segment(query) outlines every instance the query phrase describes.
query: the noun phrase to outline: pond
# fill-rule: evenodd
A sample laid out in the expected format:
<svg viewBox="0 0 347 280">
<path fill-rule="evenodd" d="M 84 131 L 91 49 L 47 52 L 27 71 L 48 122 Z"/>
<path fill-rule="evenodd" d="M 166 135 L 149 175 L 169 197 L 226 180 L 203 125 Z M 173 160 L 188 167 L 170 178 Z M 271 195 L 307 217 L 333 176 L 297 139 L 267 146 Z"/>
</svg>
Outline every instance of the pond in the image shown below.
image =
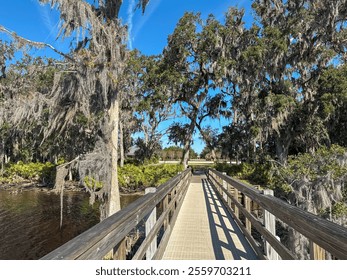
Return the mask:
<svg viewBox="0 0 347 280">
<path fill-rule="evenodd" d="M 60 227 L 60 195 L 51 192 L 39 191 L 25 191 L 17 193 L 8 191 L 0 191 L 0 259 L 5 260 L 38 259 L 55 249 L 99 222 L 99 213 L 97 205 L 91 206 L 89 203 L 89 198 L 87 194 L 82 192 L 65 192 L 63 202 L 63 220 L 62 227 Z M 141 195 L 127 195 L 121 197 L 122 208 L 138 198 Z"/>
</svg>

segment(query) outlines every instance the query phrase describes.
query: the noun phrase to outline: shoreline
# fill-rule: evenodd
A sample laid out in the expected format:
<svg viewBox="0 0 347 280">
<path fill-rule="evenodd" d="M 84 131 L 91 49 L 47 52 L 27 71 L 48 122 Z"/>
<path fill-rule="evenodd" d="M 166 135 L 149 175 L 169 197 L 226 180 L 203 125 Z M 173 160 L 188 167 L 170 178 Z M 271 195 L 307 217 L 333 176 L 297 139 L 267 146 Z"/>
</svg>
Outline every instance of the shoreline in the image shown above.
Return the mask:
<svg viewBox="0 0 347 280">
<path fill-rule="evenodd" d="M 48 193 L 51 192 L 57 192 L 52 185 L 45 184 L 35 181 L 28 180 L 24 180 L 24 181 L 12 183 L 0 183 L 0 191 L 7 191 L 17 193 L 28 191 L 43 191 Z M 66 182 L 64 187 L 64 191 L 79 192 L 85 192 L 86 194 L 85 188 L 79 185 L 78 182 Z M 143 188 L 141 188 L 134 190 L 129 190 L 119 187 L 120 195 L 124 196 L 139 195 L 144 195 L 145 192 Z"/>
</svg>

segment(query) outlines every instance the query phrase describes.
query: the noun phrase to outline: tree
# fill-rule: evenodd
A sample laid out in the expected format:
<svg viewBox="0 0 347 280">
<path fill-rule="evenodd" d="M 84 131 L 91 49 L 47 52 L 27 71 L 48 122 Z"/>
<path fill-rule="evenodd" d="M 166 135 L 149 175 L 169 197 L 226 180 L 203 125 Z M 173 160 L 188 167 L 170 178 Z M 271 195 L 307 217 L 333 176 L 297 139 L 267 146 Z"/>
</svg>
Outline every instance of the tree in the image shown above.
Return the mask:
<svg viewBox="0 0 347 280">
<path fill-rule="evenodd" d="M 162 82 L 160 78 L 160 69 L 162 61 L 160 56 L 141 56 L 141 71 L 139 77 L 140 85 L 137 90 L 137 98 L 138 102 L 135 115 L 137 119 L 144 136 L 143 139 L 137 140 L 138 144 L 141 144 L 142 150 L 142 154 L 146 159 L 150 159 L 158 150 L 160 146 L 160 141 L 163 132 L 159 130 L 162 123 L 170 118 L 173 114 L 173 109 L 171 105 L 169 95 L 170 89 L 170 85 Z"/>
<path fill-rule="evenodd" d="M 164 161 L 166 159 L 175 160 L 181 160 L 183 155 L 183 148 L 181 148 L 177 146 L 171 146 L 163 149 L 162 148 L 161 155 Z M 189 153 L 190 155 L 190 159 L 194 159 L 198 158 L 198 154 L 191 148 Z"/>
<path fill-rule="evenodd" d="M 268 127 L 264 130 L 264 126 L 260 124 L 259 133 L 263 132 L 269 136 L 273 136 L 276 147 L 277 160 L 285 164 L 287 159 L 289 148 L 295 138 L 305 133 L 307 139 L 321 135 L 327 135 L 322 131 L 324 127 L 319 124 L 315 118 L 317 107 L 315 101 L 317 94 L 317 82 L 324 69 L 343 53 L 346 45 L 345 35 L 346 31 L 344 23 L 347 17 L 347 12 L 345 8 L 346 1 L 329 1 L 325 0 L 315 1 L 271 1 L 255 0 L 253 6 L 261 26 L 257 47 L 259 60 L 258 61 L 262 68 L 261 74 L 251 79 L 257 80 L 259 99 L 260 108 L 255 110 L 255 119 L 262 121 Z M 306 125 L 313 122 L 316 129 L 308 129 Z M 317 139 L 316 144 L 312 143 L 312 149 L 315 149 L 321 140 Z"/>
<path fill-rule="evenodd" d="M 347 126 L 347 68 L 345 64 L 338 67 L 331 67 L 324 71 L 318 82 L 318 90 L 317 88 L 318 96 L 317 101 L 319 108 L 317 113 L 327 130 L 330 144 L 336 144 L 347 148 L 347 140 L 346 136 Z"/>
<path fill-rule="evenodd" d="M 189 124 L 183 124 L 176 122 L 175 122 L 169 127 L 168 131 L 169 137 L 169 141 L 173 142 L 176 145 L 182 145 L 183 147 L 183 151 L 181 159 L 181 163 L 182 163 L 185 169 L 189 166 L 188 165 L 190 146 L 192 141 L 192 134 L 194 130 L 194 123 L 192 122 Z"/>
<path fill-rule="evenodd" d="M 224 59 L 218 60 L 221 77 L 225 77 L 229 84 L 225 87 L 232 97 L 232 123 L 237 131 L 241 132 L 246 145 L 242 145 L 247 158 L 255 160 L 258 153 L 265 154 L 270 146 L 275 148 L 275 155 L 281 164 L 286 164 L 289 150 L 298 139 L 307 143 L 307 150 L 313 151 L 327 141 L 327 134 L 324 126 L 317 116 L 318 109 L 316 101 L 317 97 L 317 81 L 325 68 L 341 59 L 345 54 L 346 16 L 345 1 L 285 1 L 275 0 L 271 1 L 255 0 L 252 6 L 255 12 L 258 23 L 246 29 L 242 23 L 243 12 L 232 9 L 227 13 L 222 37 L 223 45 L 223 50 Z"/>
<path fill-rule="evenodd" d="M 60 74 L 56 75 L 52 93 L 50 111 L 49 125 L 45 131 L 45 140 L 54 132 L 62 133 L 70 127 L 76 115 L 81 112 L 88 118 L 93 117 L 99 120 L 98 138 L 92 150 L 79 158 L 79 169 L 81 178 L 89 175 L 98 181 L 102 181 L 104 186 L 99 193 L 89 188 L 92 195 L 96 195 L 105 202 L 102 211 L 102 218 L 109 216 L 120 209 L 119 193 L 117 177 L 119 102 L 119 87 L 118 80 L 124 69 L 125 62 L 127 58 L 127 52 L 123 44 L 126 34 L 126 28 L 119 23 L 118 15 L 122 0 L 100 0 L 93 4 L 80 0 L 41 0 L 40 3 L 48 3 L 59 10 L 61 21 L 59 36 L 63 38 L 70 38 L 74 35 L 73 50 L 69 53 L 63 53 L 46 44 L 34 42 L 24 39 L 2 27 L 1 30 L 11 34 L 16 42 L 37 47 L 50 47 L 63 56 L 70 66 L 70 75 L 64 75 Z M 138 5 L 144 9 L 149 0 L 140 0 Z M 66 164 L 59 173 L 64 178 Z"/>
<path fill-rule="evenodd" d="M 192 148 L 191 147 L 189 152 L 190 156 L 190 159 L 197 159 L 198 157 L 198 155 L 196 151 Z"/>
<path fill-rule="evenodd" d="M 183 154 L 183 149 L 177 146 L 170 146 L 165 148 L 161 151 L 161 155 L 164 161 L 165 160 L 167 159 L 172 160 L 179 160 L 182 158 Z"/>
<path fill-rule="evenodd" d="M 207 145 L 214 147 L 208 136 L 203 129 L 202 124 L 208 117 L 217 117 L 224 113 L 224 109 L 226 105 L 223 94 L 216 92 L 217 88 L 221 83 L 215 76 L 216 64 L 214 60 L 220 55 L 220 41 L 218 35 L 220 24 L 213 16 L 209 16 L 205 25 L 202 21 L 199 14 L 185 13 L 178 23 L 172 35 L 169 35 L 168 44 L 163 53 L 163 63 L 166 71 L 162 71 L 175 78 L 170 79 L 173 83 L 172 101 L 180 110 L 183 116 L 187 117 L 188 123 L 181 125 L 175 123 L 170 127 L 171 139 L 176 139 L 176 141 L 184 144 L 184 150 L 183 163 L 187 168 L 187 162 L 189 158 L 189 151 L 195 129 L 199 130 Z M 181 132 L 184 132 L 184 139 L 177 138 Z"/>
<path fill-rule="evenodd" d="M 10 157 L 14 162 L 20 160 L 27 161 L 42 160 L 42 155 L 38 150 L 40 143 L 43 138 L 42 130 L 45 128 L 47 117 L 45 113 L 49 105 L 48 98 L 48 93 L 53 83 L 53 77 L 56 70 L 52 66 L 53 60 L 45 60 L 39 57 L 33 58 L 25 54 L 14 63 L 6 65 L 6 70 L 3 76 L 0 80 L 0 129 L 2 132 L 0 136 L 2 144 L 2 154 L 1 158 L 7 161 Z M 13 43 L 11 53 L 15 52 L 15 46 Z M 2 54 L 6 57 L 6 53 Z"/>
<path fill-rule="evenodd" d="M 205 159 L 207 158 L 207 156 L 211 151 L 206 145 L 201 152 L 200 154 L 200 158 Z"/>
<path fill-rule="evenodd" d="M 134 50 L 129 53 L 129 55 L 122 77 L 120 85 L 120 98 L 121 100 L 119 126 L 119 144 L 120 166 L 123 167 L 125 158 L 126 151 L 131 147 L 133 143 L 131 135 L 136 132 L 140 131 L 140 125 L 138 120 L 135 115 L 136 114 L 136 110 L 143 97 L 142 96 L 139 89 L 142 87 L 141 78 L 143 74 L 143 58 L 137 50 Z"/>
</svg>

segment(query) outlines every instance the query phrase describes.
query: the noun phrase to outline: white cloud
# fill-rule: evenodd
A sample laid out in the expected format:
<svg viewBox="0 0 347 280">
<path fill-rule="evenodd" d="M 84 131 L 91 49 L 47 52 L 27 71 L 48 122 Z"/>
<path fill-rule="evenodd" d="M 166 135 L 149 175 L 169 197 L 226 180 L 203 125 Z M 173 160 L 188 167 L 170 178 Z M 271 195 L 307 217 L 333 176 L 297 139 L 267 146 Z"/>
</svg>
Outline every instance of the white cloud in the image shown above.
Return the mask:
<svg viewBox="0 0 347 280">
<path fill-rule="evenodd" d="M 55 38 L 54 35 L 55 37 L 58 33 L 59 25 L 59 18 L 55 20 L 52 10 L 49 5 L 42 4 L 36 1 L 35 1 L 37 4 L 37 8 L 39 12 L 43 23 L 47 30 L 49 31 L 45 40 L 45 41 L 49 39 L 51 36 Z"/>
<path fill-rule="evenodd" d="M 133 28 L 132 37 L 132 42 L 134 41 L 137 35 L 141 30 L 146 23 L 150 18 L 152 14 L 156 11 L 162 0 L 151 0 L 146 8 L 144 15 L 141 16 L 139 21 L 136 24 L 134 30 Z"/>
<path fill-rule="evenodd" d="M 127 17 L 128 35 L 128 46 L 131 50 L 132 49 L 133 35 L 132 36 L 133 23 L 133 19 L 135 11 L 135 9 L 136 5 L 135 0 L 130 0 L 127 12 Z"/>
</svg>

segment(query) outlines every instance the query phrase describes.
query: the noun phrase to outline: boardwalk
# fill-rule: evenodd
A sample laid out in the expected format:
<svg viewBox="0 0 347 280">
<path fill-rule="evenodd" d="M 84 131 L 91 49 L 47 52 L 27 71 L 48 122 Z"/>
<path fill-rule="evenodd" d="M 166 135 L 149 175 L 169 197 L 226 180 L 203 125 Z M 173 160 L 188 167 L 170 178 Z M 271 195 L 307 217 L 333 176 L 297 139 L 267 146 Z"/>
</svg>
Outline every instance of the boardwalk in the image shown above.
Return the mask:
<svg viewBox="0 0 347 280">
<path fill-rule="evenodd" d="M 237 260 L 248 259 L 256 259 L 256 256 L 234 221 L 221 203 L 204 175 L 194 175 L 191 183 L 188 189 L 186 196 L 174 227 L 164 254 L 163 259 L 172 260 L 216 260 L 233 259 Z"/>
</svg>

